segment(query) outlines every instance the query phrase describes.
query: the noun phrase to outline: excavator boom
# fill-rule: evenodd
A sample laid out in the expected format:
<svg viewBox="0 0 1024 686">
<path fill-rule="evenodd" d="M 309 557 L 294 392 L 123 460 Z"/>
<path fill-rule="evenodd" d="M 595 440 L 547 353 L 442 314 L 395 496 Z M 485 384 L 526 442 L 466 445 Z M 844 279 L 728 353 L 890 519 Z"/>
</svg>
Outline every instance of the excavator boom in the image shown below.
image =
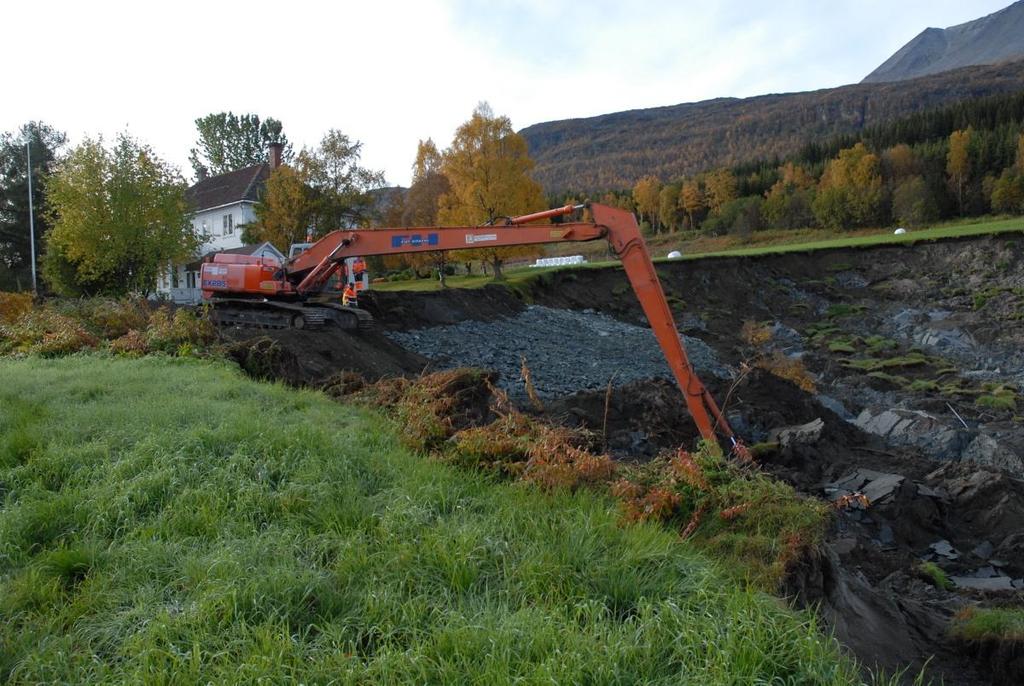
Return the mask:
<svg viewBox="0 0 1024 686">
<path fill-rule="evenodd" d="M 734 449 L 742 450 L 717 405 L 692 368 L 633 213 L 601 204 L 591 204 L 592 222 L 532 223 L 567 215 L 583 207 L 571 205 L 518 217 L 505 218 L 480 226 L 365 229 L 333 231 L 285 263 L 231 265 L 230 257 L 216 258 L 214 263 L 204 264 L 202 280 L 205 296 L 226 305 L 231 320 L 265 322 L 262 309 L 275 309 L 278 319 L 291 320 L 294 327 L 309 322 L 312 316 L 370 317 L 362 310 L 347 308 L 306 307 L 302 304 L 320 294 L 331 277 L 349 257 L 516 246 L 607 239 L 620 260 L 702 437 L 713 442 L 718 432 L 728 439 Z"/>
<path fill-rule="evenodd" d="M 713 442 L 718 431 L 736 447 L 736 441 L 727 422 L 690 363 L 634 215 L 629 211 L 598 204 L 590 204 L 593 222 L 565 222 L 557 224 L 535 224 L 531 222 L 567 215 L 582 207 L 571 205 L 479 226 L 404 228 L 333 231 L 285 266 L 299 293 L 315 291 L 341 260 L 350 256 L 392 255 L 406 253 L 583 241 L 606 239 L 620 258 L 626 273 L 702 437 Z"/>
</svg>

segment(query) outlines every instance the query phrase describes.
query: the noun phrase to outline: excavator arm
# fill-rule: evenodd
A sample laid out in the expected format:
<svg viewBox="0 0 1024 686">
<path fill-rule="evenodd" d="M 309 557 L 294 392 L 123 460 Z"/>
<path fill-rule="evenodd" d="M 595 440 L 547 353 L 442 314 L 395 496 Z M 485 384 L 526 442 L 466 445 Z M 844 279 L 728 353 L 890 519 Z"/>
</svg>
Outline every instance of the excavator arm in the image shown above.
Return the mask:
<svg viewBox="0 0 1024 686">
<path fill-rule="evenodd" d="M 620 258 L 625 271 L 677 383 L 682 391 L 690 414 L 703 438 L 715 442 L 717 433 L 722 434 L 735 450 L 743 450 L 711 395 L 698 377 L 689 360 L 634 215 L 625 210 L 598 204 L 590 204 L 593 222 L 530 223 L 568 214 L 584 206 L 566 206 L 481 226 L 410 228 L 390 228 L 367 230 L 341 230 L 330 233 L 284 266 L 286 277 L 300 294 L 315 292 L 347 257 L 381 255 L 583 241 L 606 239 Z"/>
</svg>

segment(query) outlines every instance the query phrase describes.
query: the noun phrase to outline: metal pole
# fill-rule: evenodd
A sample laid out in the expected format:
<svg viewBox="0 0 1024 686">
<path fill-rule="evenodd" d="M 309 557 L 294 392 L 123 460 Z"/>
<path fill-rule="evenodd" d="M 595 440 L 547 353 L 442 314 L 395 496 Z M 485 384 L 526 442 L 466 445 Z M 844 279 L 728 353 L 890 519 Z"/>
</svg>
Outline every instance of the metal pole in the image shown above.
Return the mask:
<svg viewBox="0 0 1024 686">
<path fill-rule="evenodd" d="M 31 139 L 26 144 L 28 187 L 29 219 L 32 286 L 33 294 L 38 296 L 36 266 L 35 244 L 34 227 L 34 216 L 32 190 L 32 173 L 30 147 Z"/>
</svg>

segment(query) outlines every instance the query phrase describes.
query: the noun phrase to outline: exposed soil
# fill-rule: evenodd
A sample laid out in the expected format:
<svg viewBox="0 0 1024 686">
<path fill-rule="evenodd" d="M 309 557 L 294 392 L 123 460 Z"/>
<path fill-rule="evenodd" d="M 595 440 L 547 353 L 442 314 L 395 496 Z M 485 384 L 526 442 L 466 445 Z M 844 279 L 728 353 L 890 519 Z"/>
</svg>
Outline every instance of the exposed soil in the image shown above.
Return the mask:
<svg viewBox="0 0 1024 686">
<path fill-rule="evenodd" d="M 270 329 L 263 330 L 238 327 L 220 328 L 221 337 L 227 346 L 228 353 L 248 374 L 261 379 L 277 379 L 293 385 L 317 385 L 340 372 L 353 372 L 371 381 L 390 376 L 401 376 L 419 373 L 429 364 L 428 360 L 401 347 L 379 332 L 373 331 L 354 334 L 332 328 L 316 330 Z"/>
<path fill-rule="evenodd" d="M 972 604 L 1021 604 L 1024 569 L 1024 400 L 1018 394 L 1024 371 L 1024 236 L 1004 236 L 971 240 L 749 258 L 726 258 L 659 265 L 659 272 L 682 333 L 706 343 L 716 363 L 742 379 L 705 378 L 737 432 L 753 445 L 763 467 L 809 495 L 841 502 L 825 549 L 793 571 L 786 590 L 798 605 L 815 605 L 838 638 L 869 667 L 922 669 L 949 684 L 1024 683 L 1020 646 L 1009 644 L 957 645 L 946 636 L 955 613 Z M 646 460 L 662 449 L 693 443 L 697 433 L 670 381 L 624 373 L 635 366 L 630 357 L 605 357 L 602 380 L 572 383 L 594 359 L 582 359 L 597 312 L 633 326 L 647 325 L 621 271 L 588 269 L 552 273 L 515 292 L 499 287 L 441 293 L 372 293 L 364 301 L 377 319 L 381 331 L 353 336 L 338 332 L 270 332 L 254 344 L 251 331 L 227 331 L 237 358 L 254 373 L 311 385 L 345 370 L 376 378 L 417 373 L 426 367 L 482 362 L 453 343 L 432 361 L 393 342 L 388 332 L 411 332 L 429 342 L 432 327 L 450 327 L 469 320 L 496 325 L 487 332 L 530 359 L 536 387 L 580 391 L 545 395 L 543 414 L 556 421 L 589 428 L 621 459 Z M 557 364 L 532 364 L 561 354 L 551 347 L 551 331 L 522 329 L 527 303 L 576 312 L 581 325 L 555 335 L 578 338 Z M 776 354 L 803 362 L 816 389 L 810 392 L 749 364 Z M 771 338 L 751 344 L 739 333 L 745 320 L 763 323 Z M 942 590 L 920 567 L 926 561 L 939 566 L 957 585 Z M 515 398 L 523 383 L 506 369 L 502 381 Z M 417 348 L 416 337 L 398 336 L 405 344 Z"/>
</svg>

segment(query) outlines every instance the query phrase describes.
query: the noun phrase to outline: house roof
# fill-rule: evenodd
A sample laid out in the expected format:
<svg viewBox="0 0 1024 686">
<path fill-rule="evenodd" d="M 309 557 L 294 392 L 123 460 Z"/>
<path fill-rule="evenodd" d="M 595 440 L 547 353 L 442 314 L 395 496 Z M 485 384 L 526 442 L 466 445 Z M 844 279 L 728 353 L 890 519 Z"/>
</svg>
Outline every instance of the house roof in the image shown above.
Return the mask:
<svg viewBox="0 0 1024 686">
<path fill-rule="evenodd" d="M 268 164 L 259 164 L 201 180 L 186 190 L 186 199 L 196 212 L 242 201 L 257 202 L 259 192 L 271 172 Z"/>
<path fill-rule="evenodd" d="M 209 253 L 207 254 L 228 254 L 249 255 L 253 255 L 261 251 L 265 246 L 269 246 L 271 248 L 278 254 L 283 256 L 278 249 L 268 241 L 262 243 L 249 245 L 245 245 L 235 248 L 220 250 Z"/>
</svg>

